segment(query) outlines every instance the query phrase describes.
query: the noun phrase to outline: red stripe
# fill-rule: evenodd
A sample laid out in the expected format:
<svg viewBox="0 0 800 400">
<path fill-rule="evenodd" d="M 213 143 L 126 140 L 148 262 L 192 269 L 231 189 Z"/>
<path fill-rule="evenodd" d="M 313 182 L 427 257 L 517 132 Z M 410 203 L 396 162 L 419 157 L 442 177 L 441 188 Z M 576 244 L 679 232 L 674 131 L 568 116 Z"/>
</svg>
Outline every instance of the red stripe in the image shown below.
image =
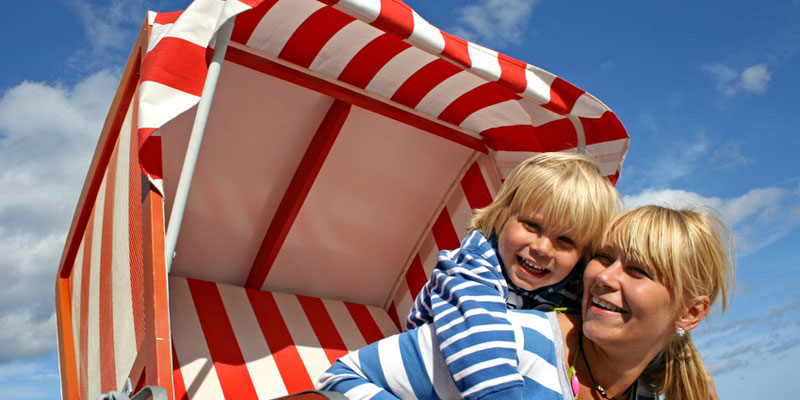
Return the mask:
<svg viewBox="0 0 800 400">
<path fill-rule="evenodd" d="M 445 44 L 444 50 L 442 51 L 441 55 L 463 66 L 468 69 L 472 67 L 472 63 L 469 54 L 467 41 L 445 32 L 441 31 Z"/>
<path fill-rule="evenodd" d="M 481 133 L 484 137 L 484 143 L 490 148 L 497 151 L 525 151 L 534 152 L 557 151 L 577 147 L 577 140 L 574 127 L 568 119 L 564 118 L 536 127 L 529 125 L 516 125 L 487 129 Z"/>
<path fill-rule="evenodd" d="M 345 26 L 354 20 L 354 18 L 335 9 L 329 6 L 320 9 L 306 19 L 295 31 L 286 43 L 278 57 L 299 65 L 308 68 L 323 47 L 331 38 L 335 34 Z"/>
<path fill-rule="evenodd" d="M 425 284 L 427 283 L 428 279 L 427 275 L 421 262 L 418 253 L 414 258 L 405 276 L 412 299 L 414 299 Z"/>
<path fill-rule="evenodd" d="M 163 37 L 151 51 L 146 54 L 143 60 L 141 70 L 141 82 L 148 81 L 157 82 L 189 94 L 200 96 L 207 72 L 206 58 L 206 48 L 182 39 L 173 37 Z"/>
<path fill-rule="evenodd" d="M 309 321 L 316 336 L 330 363 L 332 364 L 339 358 L 347 354 L 348 350 L 337 330 L 321 299 L 298 295 L 297 297 Z"/>
<path fill-rule="evenodd" d="M 384 336 L 374 319 L 365 305 L 347 302 L 345 302 L 345 305 L 367 344 L 369 344 L 384 338 Z"/>
<path fill-rule="evenodd" d="M 628 138 L 625 128 L 613 112 L 607 111 L 599 118 L 586 118 L 580 117 L 579 119 L 584 129 L 584 133 L 586 138 L 586 144 L 593 144 Z"/>
<path fill-rule="evenodd" d="M 186 389 L 184 380 L 181 373 L 179 360 L 178 360 L 176 351 L 173 343 L 172 348 L 173 379 L 174 399 L 181 400 L 188 400 L 188 394 Z"/>
<path fill-rule="evenodd" d="M 225 397 L 233 399 L 246 398 L 258 398 L 248 371 L 219 292 L 215 283 L 191 279 L 187 279 L 187 281 L 208 348 Z"/>
<path fill-rule="evenodd" d="M 92 239 L 94 226 L 94 218 L 95 214 L 93 209 L 90 215 L 88 221 L 83 240 L 84 246 L 83 262 L 81 280 L 80 318 L 79 337 L 80 371 L 80 390 L 82 398 L 88 398 L 88 330 L 89 298 L 89 289 L 90 283 Z"/>
<path fill-rule="evenodd" d="M 399 53 L 410 47 L 408 43 L 399 40 L 394 36 L 390 34 L 384 34 L 373 40 L 361 49 L 348 63 L 339 76 L 338 79 L 360 88 L 365 88 L 383 66 Z"/>
<path fill-rule="evenodd" d="M 264 0 L 238 0 L 239 2 L 249 6 L 252 7 L 256 7 Z"/>
<path fill-rule="evenodd" d="M 144 337 L 144 304 L 143 295 L 144 287 L 143 278 L 144 274 L 143 269 L 144 262 L 143 257 L 143 247 L 142 204 L 143 200 L 142 175 L 139 165 L 138 156 L 138 139 L 136 133 L 131 131 L 130 140 L 128 202 L 128 224 L 130 247 L 129 245 L 130 277 L 135 337 L 137 348 L 141 348 Z M 136 121 L 136 108 L 134 108 L 133 121 Z"/>
<path fill-rule="evenodd" d="M 434 223 L 432 230 L 437 247 L 441 250 L 449 250 L 458 248 L 460 244 L 457 234 L 454 228 L 447 208 L 445 207 L 440 214 Z"/>
<path fill-rule="evenodd" d="M 444 59 L 437 58 L 414 73 L 397 89 L 391 100 L 415 109 L 419 102 L 435 87 L 445 80 L 463 70 Z"/>
<path fill-rule="evenodd" d="M 387 309 L 387 313 L 390 317 L 396 326 L 398 330 L 398 332 L 402 332 L 403 331 L 401 323 L 398 317 L 397 308 L 394 302 L 394 300 L 390 305 L 388 311 Z"/>
<path fill-rule="evenodd" d="M 115 233 L 113 224 L 115 207 L 115 190 L 117 165 L 119 156 L 119 147 L 117 146 L 112 154 L 107 170 L 105 183 L 106 187 L 102 225 L 100 266 L 99 275 L 99 343 L 100 365 L 100 388 L 102 393 L 117 389 L 114 344 L 114 319 L 113 310 L 114 292 L 112 283 L 113 243 Z M 119 227 L 123 230 L 127 227 Z"/>
<path fill-rule="evenodd" d="M 510 89 L 513 93 L 522 93 L 527 87 L 527 79 L 525 75 L 527 64 L 502 54 L 498 54 L 498 60 L 501 70 L 501 75 L 500 79 L 501 83 Z"/>
<path fill-rule="evenodd" d="M 371 24 L 376 26 L 387 32 L 391 32 L 397 36 L 404 38 L 409 38 L 413 32 L 414 24 L 413 14 L 411 8 L 401 1 L 391 0 L 381 0 L 380 16 Z"/>
<path fill-rule="evenodd" d="M 471 209 L 474 210 L 488 206 L 492 200 L 492 196 L 486 184 L 486 181 L 480 169 L 478 162 L 476 161 L 469 168 L 461 181 L 461 185 L 466 197 L 468 203 Z"/>
<path fill-rule="evenodd" d="M 335 100 L 320 125 L 304 155 L 277 209 L 254 260 L 245 286 L 254 289 L 259 289 L 263 286 L 269 272 L 287 236 L 331 149 L 349 114 L 351 105 L 339 100 Z"/>
<path fill-rule="evenodd" d="M 256 290 L 246 290 L 249 299 L 265 339 L 272 354 L 288 393 L 293 393 L 314 388 L 314 385 L 297 350 L 272 294 L 268 292 Z"/>
<path fill-rule="evenodd" d="M 155 127 L 154 129 L 139 129 L 139 138 L 140 148 L 138 154 L 141 167 L 143 172 L 147 174 L 153 179 L 162 179 L 161 146 L 161 137 L 159 136 L 151 137 L 152 133 L 156 131 Z"/>
<path fill-rule="evenodd" d="M 458 126 L 470 115 L 476 111 L 495 104 L 501 103 L 507 101 L 521 98 L 509 90 L 509 89 L 494 82 L 488 82 L 477 87 L 460 96 L 450 104 L 437 117 Z"/>
<path fill-rule="evenodd" d="M 560 78 L 556 77 L 550 88 L 550 102 L 541 106 L 544 108 L 559 114 L 569 114 L 578 98 L 585 92 L 579 88 Z"/>
<path fill-rule="evenodd" d="M 434 121 L 403 110 L 387 103 L 379 101 L 367 96 L 312 76 L 295 69 L 290 68 L 231 47 L 226 54 L 226 60 L 230 61 L 262 73 L 267 74 L 341 100 L 419 129 L 485 154 L 489 153 L 483 143 L 478 139 Z"/>
<path fill-rule="evenodd" d="M 236 16 L 234 27 L 231 38 L 231 40 L 239 43 L 246 44 L 262 19 L 277 2 L 279 0 L 266 0 L 253 9 L 243 12 Z"/>
<path fill-rule="evenodd" d="M 182 15 L 183 11 L 178 11 L 174 12 L 165 12 L 157 13 L 154 20 L 154 24 L 165 25 L 175 23 L 181 15 Z"/>
</svg>

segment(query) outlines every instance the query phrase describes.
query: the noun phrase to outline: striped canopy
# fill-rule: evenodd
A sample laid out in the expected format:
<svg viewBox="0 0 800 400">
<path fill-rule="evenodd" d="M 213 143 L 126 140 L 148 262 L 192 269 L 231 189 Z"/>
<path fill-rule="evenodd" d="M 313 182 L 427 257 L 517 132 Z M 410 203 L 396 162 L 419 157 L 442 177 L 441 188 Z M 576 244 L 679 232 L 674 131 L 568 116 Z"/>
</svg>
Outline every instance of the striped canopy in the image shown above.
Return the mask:
<svg viewBox="0 0 800 400">
<path fill-rule="evenodd" d="M 595 97 L 546 71 L 446 33 L 431 25 L 399 0 L 227 0 L 196 0 L 183 12 L 150 14 L 151 33 L 141 72 L 138 106 L 139 154 L 146 176 L 164 192 L 168 216 L 195 109 L 201 93 L 215 31 L 233 17 L 235 24 L 213 104 L 172 271 L 175 275 L 266 290 L 275 290 L 386 307 L 396 294 L 398 276 L 412 265 L 417 250 L 468 171 L 478 168 L 486 199 L 490 199 L 503 177 L 520 161 L 540 151 L 588 152 L 598 160 L 603 173 L 616 182 L 628 144 L 628 136 L 616 116 Z M 468 216 L 449 228 L 462 235 Z M 370 285 L 351 283 L 354 277 L 368 279 Z"/>
</svg>

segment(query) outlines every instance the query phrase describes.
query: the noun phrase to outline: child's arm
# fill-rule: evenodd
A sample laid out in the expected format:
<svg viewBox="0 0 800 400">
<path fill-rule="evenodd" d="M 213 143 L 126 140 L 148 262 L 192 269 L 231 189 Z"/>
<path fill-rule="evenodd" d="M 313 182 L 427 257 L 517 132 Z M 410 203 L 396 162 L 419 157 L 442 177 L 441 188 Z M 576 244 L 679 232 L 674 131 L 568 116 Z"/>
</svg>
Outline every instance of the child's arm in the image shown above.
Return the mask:
<svg viewBox="0 0 800 400">
<path fill-rule="evenodd" d="M 338 392 L 344 394 L 349 400 L 362 399 L 393 400 L 398 400 L 400 399 L 388 391 L 384 388 L 369 380 L 364 376 L 363 372 L 357 370 L 357 367 L 349 365 L 340 359 L 335 362 L 320 378 L 317 387 L 318 390 Z"/>
<path fill-rule="evenodd" d="M 514 334 L 506 314 L 507 287 L 495 252 L 490 243 L 478 231 L 474 231 L 463 241 L 461 249 L 441 253 L 432 277 L 418 296 L 407 322 L 409 328 L 431 320 L 435 327 L 440 350 L 459 391 L 464 399 L 521 398 L 523 380 L 517 369 L 517 363 Z"/>
</svg>

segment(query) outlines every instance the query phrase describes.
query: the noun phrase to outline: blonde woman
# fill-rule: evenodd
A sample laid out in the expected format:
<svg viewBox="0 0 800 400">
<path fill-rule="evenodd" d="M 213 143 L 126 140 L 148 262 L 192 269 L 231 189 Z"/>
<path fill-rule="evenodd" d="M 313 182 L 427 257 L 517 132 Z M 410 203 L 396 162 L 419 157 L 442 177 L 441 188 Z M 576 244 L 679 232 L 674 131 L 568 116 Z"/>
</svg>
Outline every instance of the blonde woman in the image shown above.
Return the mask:
<svg viewBox="0 0 800 400">
<path fill-rule="evenodd" d="M 628 211 L 615 218 L 607 229 L 599 249 L 584 271 L 584 292 L 581 316 L 531 310 L 510 312 L 515 334 L 518 368 L 524 380 L 523 399 L 651 399 L 661 395 L 668 399 L 707 399 L 717 397 L 710 388 L 705 369 L 688 333 L 703 320 L 714 302 L 721 301 L 724 310 L 733 276 L 733 252 L 729 233 L 723 223 L 708 213 L 649 206 Z M 378 342 L 338 360 L 320 380 L 319 389 L 337 391 L 352 399 L 365 398 L 389 399 L 404 398 L 459 398 L 454 376 L 449 375 L 432 327 L 427 325 Z"/>
</svg>

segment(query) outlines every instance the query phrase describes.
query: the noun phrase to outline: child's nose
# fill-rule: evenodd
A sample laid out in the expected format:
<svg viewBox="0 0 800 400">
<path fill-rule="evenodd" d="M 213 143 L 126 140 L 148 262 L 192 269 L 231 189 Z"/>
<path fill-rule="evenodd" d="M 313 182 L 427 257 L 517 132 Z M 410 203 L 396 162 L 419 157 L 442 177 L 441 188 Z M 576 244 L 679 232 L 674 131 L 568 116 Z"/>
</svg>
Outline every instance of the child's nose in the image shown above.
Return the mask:
<svg viewBox="0 0 800 400">
<path fill-rule="evenodd" d="M 548 236 L 544 235 L 538 235 L 531 241 L 530 248 L 533 253 L 543 256 L 551 257 L 553 252 L 553 242 Z"/>
</svg>

